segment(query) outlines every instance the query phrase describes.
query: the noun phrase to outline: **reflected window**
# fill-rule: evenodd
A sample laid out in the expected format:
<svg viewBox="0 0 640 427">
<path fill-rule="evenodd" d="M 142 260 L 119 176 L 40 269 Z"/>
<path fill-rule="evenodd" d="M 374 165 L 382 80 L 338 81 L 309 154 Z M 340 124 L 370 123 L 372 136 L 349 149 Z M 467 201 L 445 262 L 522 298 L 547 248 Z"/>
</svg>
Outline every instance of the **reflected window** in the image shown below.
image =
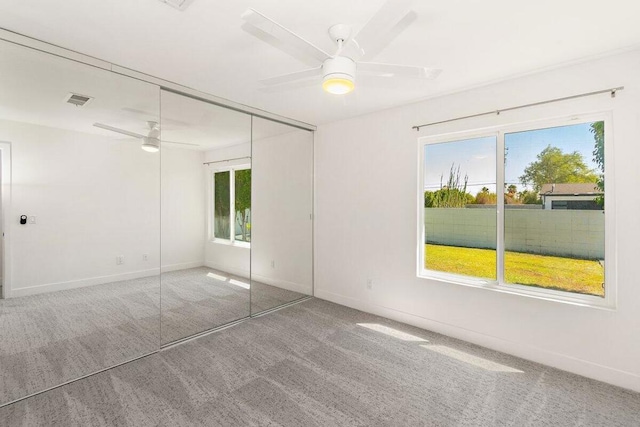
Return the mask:
<svg viewBox="0 0 640 427">
<path fill-rule="evenodd" d="M 224 239 L 230 239 L 230 213 L 231 207 L 230 188 L 230 171 L 223 172 L 218 172 L 214 174 L 214 237 Z"/>
<path fill-rule="evenodd" d="M 251 239 L 251 170 L 248 165 L 229 168 L 223 171 L 217 171 L 213 173 L 213 207 L 212 211 L 213 239 L 227 241 L 232 243 L 236 242 L 249 243 Z"/>
<path fill-rule="evenodd" d="M 234 171 L 235 179 L 235 196 L 234 194 L 235 206 L 236 230 L 235 241 L 250 242 L 251 238 L 251 170 L 248 169 Z"/>
</svg>

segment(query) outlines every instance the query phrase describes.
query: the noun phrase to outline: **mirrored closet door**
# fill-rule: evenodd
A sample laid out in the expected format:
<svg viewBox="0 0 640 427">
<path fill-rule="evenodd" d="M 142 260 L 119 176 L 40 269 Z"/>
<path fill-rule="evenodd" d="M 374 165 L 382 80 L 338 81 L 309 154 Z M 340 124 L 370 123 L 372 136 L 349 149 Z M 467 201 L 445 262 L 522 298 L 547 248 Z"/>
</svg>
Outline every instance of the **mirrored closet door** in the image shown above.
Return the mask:
<svg viewBox="0 0 640 427">
<path fill-rule="evenodd" d="M 167 91 L 162 91 L 162 314 L 162 343 L 165 345 L 246 317 L 250 316 L 250 261 L 252 222 L 251 116 L 215 105 Z"/>
<path fill-rule="evenodd" d="M 0 139 L 2 206 L 2 296 L 0 310 L 0 405 L 156 351 L 160 343 L 160 157 L 158 150 L 160 91 L 158 86 L 5 42 L 0 42 Z"/>
<path fill-rule="evenodd" d="M 252 196 L 251 289 L 251 315 L 267 311 L 313 294 L 312 248 L 313 244 L 313 133 L 254 116 L 252 130 L 252 167 L 253 181 Z"/>
</svg>

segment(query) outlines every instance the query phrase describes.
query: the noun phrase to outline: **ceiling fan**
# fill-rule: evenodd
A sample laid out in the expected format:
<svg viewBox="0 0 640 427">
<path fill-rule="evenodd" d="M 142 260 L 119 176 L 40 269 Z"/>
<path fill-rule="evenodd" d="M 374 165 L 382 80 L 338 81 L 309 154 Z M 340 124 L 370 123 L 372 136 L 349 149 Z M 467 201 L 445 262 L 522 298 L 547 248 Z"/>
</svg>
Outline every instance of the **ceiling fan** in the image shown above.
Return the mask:
<svg viewBox="0 0 640 427">
<path fill-rule="evenodd" d="M 393 38 L 407 27 L 416 18 L 410 7 L 412 0 L 388 0 L 356 35 L 352 36 L 351 26 L 344 24 L 337 24 L 330 27 L 328 31 L 331 38 L 337 45 L 337 51 L 331 55 L 259 12 L 250 8 L 241 17 L 246 23 L 241 28 L 263 41 L 302 61 L 312 64 L 314 68 L 260 80 L 263 85 L 276 86 L 305 79 L 322 77 L 322 86 L 325 91 L 334 94 L 345 94 L 354 90 L 356 73 L 361 73 L 383 77 L 406 77 L 424 79 L 435 79 L 442 70 L 431 68 L 414 66 L 367 62 L 380 52 Z"/>
<path fill-rule="evenodd" d="M 150 152 L 155 152 L 159 151 L 160 145 L 160 131 L 159 124 L 154 121 L 147 121 L 147 125 L 149 129 L 147 136 L 115 127 L 100 123 L 94 123 L 93 126 L 99 128 L 107 130 L 143 140 L 141 149 Z M 198 144 L 178 142 L 168 141 L 162 140 L 163 143 L 175 144 L 193 146 L 199 146 Z"/>
</svg>

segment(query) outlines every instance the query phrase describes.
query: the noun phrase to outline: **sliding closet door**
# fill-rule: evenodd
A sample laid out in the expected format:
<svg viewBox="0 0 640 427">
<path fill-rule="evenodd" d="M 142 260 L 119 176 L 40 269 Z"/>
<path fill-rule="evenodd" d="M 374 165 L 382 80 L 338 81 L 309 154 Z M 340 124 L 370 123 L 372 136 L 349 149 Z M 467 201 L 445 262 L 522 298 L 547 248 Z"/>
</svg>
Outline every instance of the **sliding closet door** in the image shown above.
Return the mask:
<svg viewBox="0 0 640 427">
<path fill-rule="evenodd" d="M 162 341 L 165 345 L 245 317 L 249 316 L 250 286 L 249 276 L 251 236 L 251 116 L 170 92 L 162 91 Z"/>
<path fill-rule="evenodd" d="M 313 133 L 278 123 L 254 117 L 252 142 L 253 202 L 251 274 L 251 313 L 256 314 L 313 294 L 312 250 L 313 174 Z"/>
<path fill-rule="evenodd" d="M 160 344 L 160 154 L 158 150 L 159 90 L 156 86 L 8 43 L 0 42 L 0 137 L 3 162 L 2 178 L 3 256 L 3 297 L 0 307 L 0 405 L 156 351 Z M 142 150 L 143 142 L 150 151 Z"/>
</svg>

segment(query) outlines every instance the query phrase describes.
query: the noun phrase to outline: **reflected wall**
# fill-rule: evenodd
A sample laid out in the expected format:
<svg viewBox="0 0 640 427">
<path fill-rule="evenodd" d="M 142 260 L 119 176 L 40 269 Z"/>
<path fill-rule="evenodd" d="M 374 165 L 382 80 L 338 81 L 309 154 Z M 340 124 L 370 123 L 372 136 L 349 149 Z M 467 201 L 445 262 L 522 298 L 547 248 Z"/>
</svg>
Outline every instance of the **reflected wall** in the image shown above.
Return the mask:
<svg viewBox="0 0 640 427">
<path fill-rule="evenodd" d="M 249 316 L 249 289 L 251 206 L 251 161 L 250 156 L 251 134 L 251 119 L 249 115 L 163 90 L 161 94 L 162 100 L 162 313 L 162 345 L 168 344 Z M 238 149 L 247 151 L 245 156 L 237 154 Z"/>
<path fill-rule="evenodd" d="M 160 153 L 143 151 L 141 138 L 150 132 L 150 124 L 159 122 L 159 87 L 4 42 L 0 44 L 0 136 L 3 163 L 2 201 L 4 241 L 3 294 L 0 311 L 0 405 L 16 399 L 136 358 L 157 350 L 160 340 L 160 232 Z M 84 100 L 79 95 L 90 97 L 83 106 L 74 105 Z"/>
<path fill-rule="evenodd" d="M 256 314 L 313 294 L 312 246 L 313 236 L 312 218 L 313 206 L 313 133 L 278 123 L 255 117 L 253 121 L 252 155 L 253 175 L 253 212 L 251 250 L 251 313 Z"/>
</svg>

